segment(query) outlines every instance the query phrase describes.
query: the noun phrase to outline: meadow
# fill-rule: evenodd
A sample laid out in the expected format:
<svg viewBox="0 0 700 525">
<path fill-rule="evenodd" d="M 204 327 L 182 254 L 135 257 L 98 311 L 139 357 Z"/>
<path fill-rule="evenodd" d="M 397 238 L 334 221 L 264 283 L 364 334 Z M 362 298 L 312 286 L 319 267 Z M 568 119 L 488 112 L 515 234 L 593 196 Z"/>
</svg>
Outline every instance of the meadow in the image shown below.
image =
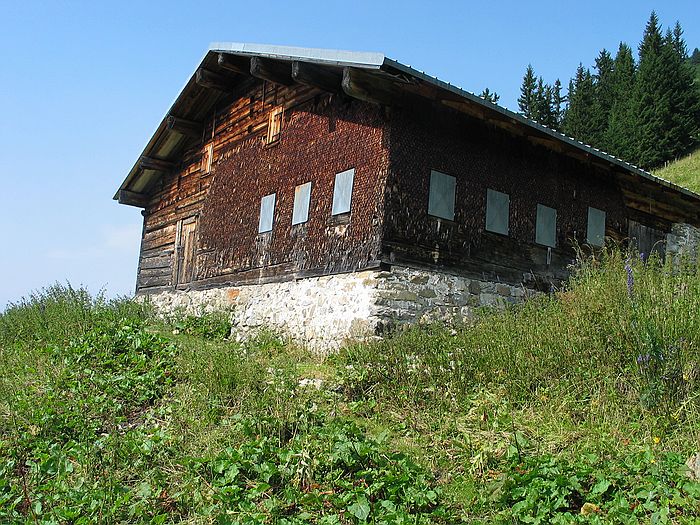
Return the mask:
<svg viewBox="0 0 700 525">
<path fill-rule="evenodd" d="M 125 299 L 109 300 L 66 285 L 54 285 L 12 304 L 0 316 L 0 523 L 220 523 L 225 524 L 622 523 L 700 523 L 700 483 L 691 479 L 684 461 L 700 449 L 700 266 L 690 261 L 645 259 L 613 249 L 578 262 L 566 288 L 505 310 L 484 310 L 470 326 L 426 325 L 402 331 L 379 342 L 349 344 L 329 357 L 318 356 L 268 331 L 240 344 L 232 340 L 226 314 L 158 319 L 146 304 Z"/>
</svg>

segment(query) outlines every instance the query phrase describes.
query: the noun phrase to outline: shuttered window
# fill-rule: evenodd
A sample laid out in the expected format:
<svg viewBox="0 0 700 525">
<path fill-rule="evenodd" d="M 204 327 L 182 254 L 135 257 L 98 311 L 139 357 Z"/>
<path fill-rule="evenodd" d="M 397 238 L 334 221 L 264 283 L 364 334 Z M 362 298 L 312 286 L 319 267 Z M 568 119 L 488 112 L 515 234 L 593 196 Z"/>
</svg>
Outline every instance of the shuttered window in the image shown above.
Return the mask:
<svg viewBox="0 0 700 525">
<path fill-rule="evenodd" d="M 279 140 L 281 134 L 283 111 L 283 106 L 279 106 L 272 109 L 269 115 L 268 122 L 268 126 L 267 143 L 270 144 Z"/>
<path fill-rule="evenodd" d="M 276 195 L 275 193 L 265 196 L 261 200 L 260 208 L 259 227 L 258 232 L 262 233 L 271 231 L 273 226 L 274 211 L 275 205 Z"/>
<path fill-rule="evenodd" d="M 332 215 L 337 215 L 350 212 L 351 208 L 352 191 L 353 187 L 354 172 L 354 168 L 336 174 L 335 178 L 332 209 Z"/>
<path fill-rule="evenodd" d="M 487 189 L 487 196 L 486 223 L 486 230 L 505 235 L 509 235 L 509 195 L 492 189 Z"/>
<path fill-rule="evenodd" d="M 606 215 L 604 211 L 593 207 L 589 207 L 588 210 L 587 235 L 587 242 L 594 246 L 603 246 L 605 235 L 605 229 Z"/>
<path fill-rule="evenodd" d="M 433 170 L 431 172 L 429 192 L 428 210 L 428 214 L 437 217 L 449 220 L 454 220 L 456 181 L 455 177 Z"/>
<path fill-rule="evenodd" d="M 304 184 L 296 186 L 295 191 L 292 220 L 292 225 L 300 224 L 306 222 L 308 219 L 308 215 L 310 202 L 311 188 L 311 181 Z"/>
<path fill-rule="evenodd" d="M 536 230 L 536 243 L 539 244 L 550 247 L 556 247 L 556 230 L 557 210 L 540 204 L 537 205 Z"/>
</svg>

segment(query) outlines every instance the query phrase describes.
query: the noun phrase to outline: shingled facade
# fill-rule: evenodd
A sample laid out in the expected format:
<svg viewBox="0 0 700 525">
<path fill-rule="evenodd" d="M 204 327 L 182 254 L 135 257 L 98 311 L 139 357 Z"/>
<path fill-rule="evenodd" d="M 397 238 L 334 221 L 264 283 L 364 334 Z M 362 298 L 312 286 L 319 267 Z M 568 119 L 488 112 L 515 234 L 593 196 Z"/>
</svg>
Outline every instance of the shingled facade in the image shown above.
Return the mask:
<svg viewBox="0 0 700 525">
<path fill-rule="evenodd" d="M 454 319 L 469 316 L 474 307 L 521 300 L 529 294 L 561 285 L 577 246 L 601 246 L 606 238 L 624 242 L 631 240 L 643 251 L 664 250 L 668 239 L 676 249 L 696 233 L 700 222 L 700 196 L 379 54 L 235 44 L 213 45 L 169 111 L 115 196 L 121 203 L 143 207 L 144 223 L 136 294 L 147 295 L 164 310 L 232 307 L 234 321 L 241 330 L 264 326 L 282 329 L 313 346 L 328 349 L 348 337 L 370 336 L 396 324 L 436 317 Z"/>
</svg>

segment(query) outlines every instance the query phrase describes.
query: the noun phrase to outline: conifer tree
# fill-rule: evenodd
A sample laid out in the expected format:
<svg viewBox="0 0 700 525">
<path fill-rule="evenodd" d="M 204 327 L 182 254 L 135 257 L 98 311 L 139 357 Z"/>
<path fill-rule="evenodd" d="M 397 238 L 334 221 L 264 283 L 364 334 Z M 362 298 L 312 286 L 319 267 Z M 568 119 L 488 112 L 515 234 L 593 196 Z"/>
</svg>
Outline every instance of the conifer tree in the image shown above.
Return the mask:
<svg viewBox="0 0 700 525">
<path fill-rule="evenodd" d="M 562 86 L 561 81 L 557 78 L 552 88 L 552 111 L 554 122 L 553 128 L 558 130 L 561 129 L 565 114 L 565 109 L 566 97 L 562 96 Z"/>
<path fill-rule="evenodd" d="M 635 89 L 635 64 L 632 49 L 626 44 L 621 42 L 614 60 L 612 79 L 612 96 L 613 100 L 606 135 L 607 151 L 628 162 L 636 162 L 635 138 L 636 134 L 636 122 L 634 110 L 635 106 L 633 96 Z"/>
<path fill-rule="evenodd" d="M 669 56 L 667 52 L 668 44 L 664 42 L 656 13 L 653 11 L 646 26 L 643 38 L 639 48 L 639 63 L 635 93 L 635 111 L 637 118 L 636 138 L 637 150 L 636 155 L 638 164 L 647 168 L 658 166 L 670 156 L 670 150 L 667 134 L 669 116 L 671 111 L 669 85 L 667 76 L 669 72 L 665 66 L 665 62 Z"/>
<path fill-rule="evenodd" d="M 497 104 L 500 99 L 500 96 L 495 92 L 491 92 L 487 86 L 482 92 L 479 96 L 489 102 L 494 103 L 492 104 Z"/>
<path fill-rule="evenodd" d="M 594 95 L 592 111 L 592 130 L 591 143 L 596 147 L 607 151 L 611 148 L 609 148 L 607 132 L 614 99 L 614 89 L 613 85 L 614 63 L 612 56 L 606 49 L 602 49 L 595 61 L 595 66 L 596 72 L 594 76 Z"/>
<path fill-rule="evenodd" d="M 520 90 L 521 94 L 518 100 L 518 105 L 521 113 L 528 118 L 533 118 L 533 111 L 536 104 L 536 94 L 537 82 L 533 68 L 530 63 L 527 67 Z"/>
<path fill-rule="evenodd" d="M 593 115 L 594 87 L 592 76 L 589 69 L 584 69 L 583 64 L 579 64 L 576 75 L 569 84 L 568 105 L 566 117 L 563 128 L 565 133 L 586 144 L 591 144 L 594 137 Z"/>
<path fill-rule="evenodd" d="M 668 31 L 665 40 L 665 46 L 663 54 L 669 92 L 670 115 L 668 117 L 667 141 L 669 145 L 669 155 L 665 160 L 676 157 L 684 153 L 694 144 L 700 125 L 700 97 L 694 85 L 694 75 L 688 60 L 687 49 L 683 37 L 683 30 L 677 21 L 673 31 Z"/>
</svg>

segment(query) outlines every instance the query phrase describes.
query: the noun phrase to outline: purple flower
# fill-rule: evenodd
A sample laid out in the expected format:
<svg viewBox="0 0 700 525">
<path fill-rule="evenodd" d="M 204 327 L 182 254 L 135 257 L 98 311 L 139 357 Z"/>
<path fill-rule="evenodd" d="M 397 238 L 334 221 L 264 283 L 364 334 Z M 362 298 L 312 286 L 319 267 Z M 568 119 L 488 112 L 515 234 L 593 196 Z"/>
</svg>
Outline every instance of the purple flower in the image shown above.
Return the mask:
<svg viewBox="0 0 700 525">
<path fill-rule="evenodd" d="M 649 354 L 643 354 L 645 355 L 641 355 L 637 356 L 637 364 L 641 367 L 648 365 L 651 359 L 651 355 Z"/>
<path fill-rule="evenodd" d="M 625 265 L 625 269 L 627 273 L 627 287 L 628 295 L 631 299 L 632 298 L 634 290 L 634 278 L 632 269 L 629 263 Z"/>
</svg>

